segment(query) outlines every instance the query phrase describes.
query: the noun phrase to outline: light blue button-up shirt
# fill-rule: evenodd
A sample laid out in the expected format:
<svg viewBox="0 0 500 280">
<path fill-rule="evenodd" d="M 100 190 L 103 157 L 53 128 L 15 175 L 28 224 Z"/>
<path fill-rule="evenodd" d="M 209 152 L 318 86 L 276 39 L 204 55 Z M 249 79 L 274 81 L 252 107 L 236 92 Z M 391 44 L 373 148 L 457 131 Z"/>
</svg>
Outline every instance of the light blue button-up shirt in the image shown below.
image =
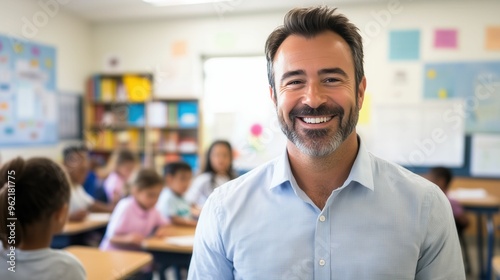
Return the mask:
<svg viewBox="0 0 500 280">
<path fill-rule="evenodd" d="M 465 279 L 463 260 L 450 205 L 445 195 L 437 186 L 399 166 L 376 157 L 368 153 L 362 143 L 348 178 L 342 186 L 332 192 L 324 208 L 320 210 L 300 188 L 293 177 L 286 152 L 280 157 L 216 189 L 205 204 L 197 227 L 193 255 L 188 276 L 189 280 L 215 280 L 236 279 L 255 280 L 281 279 L 285 280 L 302 279 L 376 280 L 413 279 L 437 280 L 441 279 L 458 280 Z"/>
</svg>

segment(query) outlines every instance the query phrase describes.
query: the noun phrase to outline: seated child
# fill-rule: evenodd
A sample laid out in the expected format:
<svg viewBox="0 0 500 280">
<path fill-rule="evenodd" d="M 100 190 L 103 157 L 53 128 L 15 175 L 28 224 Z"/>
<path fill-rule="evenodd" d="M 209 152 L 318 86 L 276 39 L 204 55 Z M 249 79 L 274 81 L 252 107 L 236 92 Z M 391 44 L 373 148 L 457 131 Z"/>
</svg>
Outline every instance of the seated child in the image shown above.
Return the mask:
<svg viewBox="0 0 500 280">
<path fill-rule="evenodd" d="M 64 157 L 63 162 L 66 170 L 69 175 L 72 187 L 71 192 L 69 208 L 69 221 L 79 221 L 84 219 L 89 212 L 111 212 L 113 208 L 112 206 L 96 200 L 85 191 L 82 185 L 86 178 L 89 170 L 89 158 L 87 149 L 83 146 L 71 146 L 64 149 L 63 154 Z"/>
<path fill-rule="evenodd" d="M 139 171 L 133 183 L 130 196 L 121 199 L 115 208 L 112 214 L 103 240 L 100 245 L 101 250 L 139 250 L 142 242 L 145 238 L 153 234 L 162 235 L 162 226 L 168 225 L 169 221 L 163 217 L 154 207 L 162 190 L 162 179 L 154 170 L 144 169 Z M 157 232 L 154 231 L 158 228 Z"/>
<path fill-rule="evenodd" d="M 126 186 L 127 182 L 136 168 L 138 160 L 133 152 L 129 150 L 124 149 L 119 151 L 116 156 L 116 164 L 113 172 L 111 172 L 104 182 L 104 190 L 106 194 L 107 201 L 113 205 L 117 205 L 115 204 L 128 193 L 127 187 Z"/>
<path fill-rule="evenodd" d="M 174 162 L 166 165 L 165 168 L 165 181 L 166 185 L 161 192 L 160 197 L 156 205 L 156 207 L 164 217 L 169 218 L 174 225 L 196 226 L 197 222 L 196 218 L 192 213 L 190 204 L 183 197 L 190 185 L 192 177 L 192 169 L 187 163 L 181 162 Z"/>
<path fill-rule="evenodd" d="M 51 249 L 50 246 L 53 235 L 62 231 L 67 219 L 70 194 L 70 187 L 67 176 L 59 165 L 47 158 L 33 158 L 26 160 L 18 157 L 6 163 L 0 171 L 0 279 L 22 280 L 29 279 L 69 279 L 82 280 L 86 279 L 86 273 L 81 263 L 72 255 L 66 251 Z M 18 218 L 14 221 L 8 220 L 10 218 Z M 11 261 L 14 254 L 16 261 Z"/>
<path fill-rule="evenodd" d="M 445 167 L 434 167 L 429 170 L 429 172 L 423 176 L 435 184 L 446 194 L 448 193 L 448 190 L 453 177 L 451 170 Z M 448 196 L 451 206 L 458 232 L 460 232 L 466 228 L 469 224 L 469 220 L 463 208 L 460 203 L 456 200 Z"/>
</svg>

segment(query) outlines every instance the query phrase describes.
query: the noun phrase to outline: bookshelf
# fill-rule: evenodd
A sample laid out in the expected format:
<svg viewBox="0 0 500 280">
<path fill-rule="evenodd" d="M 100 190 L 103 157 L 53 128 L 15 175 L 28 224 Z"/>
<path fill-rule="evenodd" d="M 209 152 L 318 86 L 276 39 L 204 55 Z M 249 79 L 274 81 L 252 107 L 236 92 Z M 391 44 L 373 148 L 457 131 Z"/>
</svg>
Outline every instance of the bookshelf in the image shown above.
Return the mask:
<svg viewBox="0 0 500 280">
<path fill-rule="evenodd" d="M 148 138 L 148 142 L 152 148 L 153 162 L 158 171 L 163 173 L 163 166 L 170 161 L 182 160 L 190 164 L 194 172 L 197 172 L 199 168 L 200 136 L 200 121 L 199 102 L 195 99 L 178 99 L 155 99 L 149 103 L 147 108 Z"/>
<path fill-rule="evenodd" d="M 200 122 L 199 103 L 197 99 L 183 98 L 162 99 L 153 97 L 152 86 L 154 77 L 148 73 L 125 73 L 118 75 L 98 74 L 91 77 L 88 81 L 85 102 L 85 139 L 91 150 L 91 155 L 95 161 L 102 163 L 107 161 L 112 152 L 117 148 L 124 147 L 131 149 L 140 155 L 144 166 L 156 168 L 163 175 L 163 166 L 170 161 L 183 160 L 190 164 L 195 172 L 199 170 L 200 134 Z"/>
<path fill-rule="evenodd" d="M 117 148 L 121 147 L 128 148 L 138 153 L 144 162 L 146 153 L 145 141 L 147 124 L 146 123 L 146 108 L 147 104 L 152 97 L 152 90 L 153 78 L 152 74 L 146 73 L 126 73 L 122 74 L 96 74 L 89 78 L 87 85 L 85 103 L 85 139 L 88 145 L 91 149 L 91 156 L 99 162 L 106 162 L 113 151 Z"/>
</svg>

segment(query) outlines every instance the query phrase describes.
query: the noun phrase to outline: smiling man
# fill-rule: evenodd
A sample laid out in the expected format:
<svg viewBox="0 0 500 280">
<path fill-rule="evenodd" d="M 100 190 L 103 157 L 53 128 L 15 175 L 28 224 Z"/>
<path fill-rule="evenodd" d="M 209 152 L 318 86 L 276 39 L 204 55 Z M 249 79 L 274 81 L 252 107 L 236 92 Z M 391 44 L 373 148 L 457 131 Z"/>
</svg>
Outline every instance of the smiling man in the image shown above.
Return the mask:
<svg viewBox="0 0 500 280">
<path fill-rule="evenodd" d="M 355 128 L 363 101 L 366 82 L 364 75 L 362 41 L 357 28 L 344 16 L 327 7 L 293 9 L 285 15 L 284 24 L 273 31 L 266 42 L 266 52 L 271 98 L 275 105 L 281 128 L 288 140 L 282 156 L 216 189 L 205 205 L 198 224 L 188 279 L 357 279 L 466 279 L 457 235 L 449 202 L 437 186 L 397 165 L 375 157 L 367 151 Z"/>
</svg>

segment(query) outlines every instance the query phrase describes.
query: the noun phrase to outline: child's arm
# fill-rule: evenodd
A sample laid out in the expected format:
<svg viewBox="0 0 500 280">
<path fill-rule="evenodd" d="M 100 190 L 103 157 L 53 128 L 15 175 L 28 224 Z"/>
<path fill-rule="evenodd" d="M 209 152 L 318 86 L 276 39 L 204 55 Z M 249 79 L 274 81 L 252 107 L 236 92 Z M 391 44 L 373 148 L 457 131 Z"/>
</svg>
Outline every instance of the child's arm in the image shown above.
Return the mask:
<svg viewBox="0 0 500 280">
<path fill-rule="evenodd" d="M 111 243 L 115 245 L 131 245 L 140 246 L 143 240 L 144 240 L 144 236 L 138 233 L 130 233 L 126 234 L 118 235 L 113 236 L 110 240 Z"/>
<path fill-rule="evenodd" d="M 182 226 L 195 226 L 197 225 L 197 221 L 189 218 L 186 218 L 178 216 L 174 216 L 170 217 L 172 224 Z"/>
<path fill-rule="evenodd" d="M 100 201 L 94 201 L 94 203 L 90 205 L 89 210 L 92 212 L 99 212 L 110 213 L 113 211 L 114 205 L 107 204 Z"/>
<path fill-rule="evenodd" d="M 74 212 L 69 215 L 69 221 L 74 222 L 78 222 L 82 221 L 87 217 L 88 213 L 88 211 L 86 210 L 79 210 Z"/>
</svg>

